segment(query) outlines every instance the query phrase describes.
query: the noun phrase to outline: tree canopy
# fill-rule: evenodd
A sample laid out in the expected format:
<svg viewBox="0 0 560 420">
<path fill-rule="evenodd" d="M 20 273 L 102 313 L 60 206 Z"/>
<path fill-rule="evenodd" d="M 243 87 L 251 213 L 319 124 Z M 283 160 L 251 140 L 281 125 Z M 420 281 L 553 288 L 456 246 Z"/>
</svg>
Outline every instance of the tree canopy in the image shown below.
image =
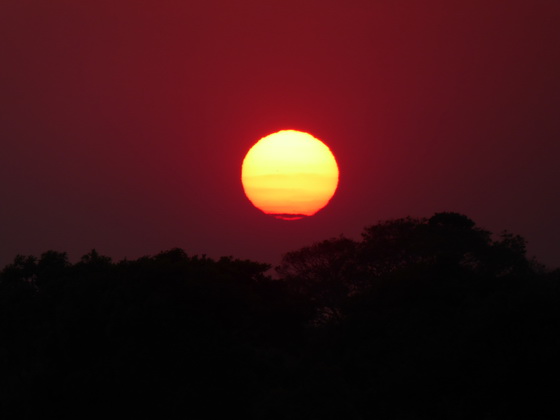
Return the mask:
<svg viewBox="0 0 560 420">
<path fill-rule="evenodd" d="M 48 251 L 37 257 L 19 255 L 0 272 L 0 409 L 5 418 L 30 418 L 47 413 L 63 417 L 96 417 L 108 413 L 176 418 L 215 418 L 223 412 L 249 419 L 367 418 L 371 417 L 407 419 L 432 418 L 544 418 L 557 411 L 554 394 L 547 381 L 560 374 L 557 358 L 560 347 L 560 272 L 547 269 L 527 256 L 525 239 L 507 232 L 493 234 L 459 213 L 438 213 L 429 218 L 408 218 L 385 221 L 366 227 L 358 241 L 341 236 L 324 240 L 285 254 L 277 269 L 278 277 L 268 276 L 269 264 L 224 257 L 217 260 L 173 249 L 151 256 L 116 262 L 94 250 L 72 264 L 64 252 Z"/>
</svg>

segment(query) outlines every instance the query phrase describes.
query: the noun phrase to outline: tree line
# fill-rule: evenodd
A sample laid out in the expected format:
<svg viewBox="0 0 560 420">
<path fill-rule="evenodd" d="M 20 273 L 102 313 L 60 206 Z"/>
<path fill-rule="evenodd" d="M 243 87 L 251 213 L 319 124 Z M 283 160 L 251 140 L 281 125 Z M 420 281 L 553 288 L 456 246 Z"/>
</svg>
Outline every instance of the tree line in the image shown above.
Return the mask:
<svg viewBox="0 0 560 420">
<path fill-rule="evenodd" d="M 473 419 L 548 418 L 555 412 L 560 342 L 560 270 L 550 270 L 527 256 L 525 239 L 509 233 L 494 234 L 479 227 L 469 218 L 459 213 L 437 213 L 429 218 L 408 218 L 385 221 L 364 228 L 360 241 L 337 236 L 285 254 L 274 278 L 267 274 L 271 265 L 226 257 L 217 260 L 172 249 L 153 256 L 115 262 L 93 250 L 73 264 L 63 252 L 47 251 L 39 257 L 19 255 L 0 272 L 0 413 L 5 418 L 30 418 L 47 414 L 63 418 L 91 418 L 103 415 L 206 419 L 230 416 L 251 419 L 416 419 L 433 418 Z"/>
</svg>

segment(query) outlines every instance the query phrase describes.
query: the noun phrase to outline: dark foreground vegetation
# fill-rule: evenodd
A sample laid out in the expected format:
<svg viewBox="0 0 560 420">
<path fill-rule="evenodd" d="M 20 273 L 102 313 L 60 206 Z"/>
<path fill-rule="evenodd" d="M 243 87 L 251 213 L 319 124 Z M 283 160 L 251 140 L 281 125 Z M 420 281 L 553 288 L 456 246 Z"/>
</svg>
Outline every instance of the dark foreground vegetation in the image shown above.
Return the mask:
<svg viewBox="0 0 560 420">
<path fill-rule="evenodd" d="M 115 263 L 93 251 L 72 265 L 63 253 L 48 251 L 39 258 L 19 256 L 0 273 L 0 413 L 3 418 L 118 418 L 205 419 L 209 418 L 276 419 L 466 419 L 557 418 L 560 343 L 560 272 L 547 270 L 525 256 L 525 240 L 511 234 L 492 235 L 461 214 L 439 213 L 428 219 L 398 219 L 365 228 L 361 242 L 339 237 L 286 254 L 278 269 L 279 280 L 266 276 L 269 265 L 248 261 L 188 256 L 178 248 L 149 257 Z"/>
</svg>

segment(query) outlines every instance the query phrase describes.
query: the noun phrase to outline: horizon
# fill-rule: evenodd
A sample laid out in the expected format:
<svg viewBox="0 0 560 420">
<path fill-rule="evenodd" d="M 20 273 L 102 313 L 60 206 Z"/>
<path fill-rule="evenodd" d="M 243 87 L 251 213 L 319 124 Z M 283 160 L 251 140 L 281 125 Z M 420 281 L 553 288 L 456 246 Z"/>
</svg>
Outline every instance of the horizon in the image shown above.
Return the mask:
<svg viewBox="0 0 560 420">
<path fill-rule="evenodd" d="M 467 215 L 456 212 L 437 212 L 427 217 L 416 217 L 408 216 L 401 218 L 397 218 L 382 220 L 364 226 L 358 238 L 341 234 L 334 236 L 322 238 L 317 238 L 311 242 L 294 249 L 285 250 L 277 260 L 271 261 L 256 260 L 251 258 L 244 258 L 234 254 L 224 255 L 209 255 L 205 253 L 197 252 L 186 252 L 182 247 L 170 247 L 153 252 L 130 257 L 126 255 L 122 257 L 118 258 L 106 254 L 95 248 L 90 249 L 82 255 L 70 255 L 67 251 L 63 250 L 50 249 L 41 251 L 37 254 L 17 254 L 11 259 L 4 264 L 0 266 L 0 271 L 10 265 L 19 257 L 32 257 L 38 260 L 45 254 L 52 252 L 64 254 L 70 264 L 77 264 L 84 258 L 94 253 L 99 256 L 109 258 L 112 263 L 116 264 L 140 260 L 143 258 L 153 258 L 159 255 L 179 250 L 185 254 L 188 258 L 198 258 L 209 259 L 215 261 L 222 259 L 232 259 L 238 261 L 245 261 L 268 265 L 271 267 L 265 272 L 272 277 L 277 277 L 277 269 L 281 264 L 287 255 L 295 252 L 299 252 L 307 248 L 311 248 L 326 241 L 331 241 L 339 239 L 347 239 L 359 244 L 364 241 L 363 234 L 370 228 L 388 223 L 394 223 L 402 220 L 423 221 L 429 221 L 430 218 L 439 214 L 453 214 L 466 218 L 474 223 L 474 228 L 488 233 L 491 240 L 498 242 L 506 236 L 519 237 L 528 245 L 528 241 L 524 237 L 506 229 L 500 232 L 494 232 L 484 227 L 477 224 L 475 220 L 470 219 Z M 551 266 L 538 259 L 537 257 L 526 252 L 526 258 L 542 267 L 548 272 L 553 272 L 560 269 L 560 266 Z M 311 216 L 288 214 L 286 219 L 280 219 L 286 221 L 297 221 Z M 273 214 L 267 214 L 269 217 L 280 218 L 281 215 Z"/>
</svg>

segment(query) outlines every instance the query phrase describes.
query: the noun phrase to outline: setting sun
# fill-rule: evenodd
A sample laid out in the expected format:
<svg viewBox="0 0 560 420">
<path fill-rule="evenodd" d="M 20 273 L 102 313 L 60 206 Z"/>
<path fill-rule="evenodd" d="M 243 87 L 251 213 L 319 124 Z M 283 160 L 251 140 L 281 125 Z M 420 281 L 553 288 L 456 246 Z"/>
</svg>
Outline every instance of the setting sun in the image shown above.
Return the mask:
<svg viewBox="0 0 560 420">
<path fill-rule="evenodd" d="M 262 138 L 249 150 L 243 162 L 241 178 L 245 193 L 253 205 L 265 213 L 286 220 L 293 220 L 313 215 L 327 204 L 334 194 L 338 185 L 339 171 L 335 158 L 329 148 L 323 143 L 308 133 L 292 130 L 282 130 Z"/>
</svg>

